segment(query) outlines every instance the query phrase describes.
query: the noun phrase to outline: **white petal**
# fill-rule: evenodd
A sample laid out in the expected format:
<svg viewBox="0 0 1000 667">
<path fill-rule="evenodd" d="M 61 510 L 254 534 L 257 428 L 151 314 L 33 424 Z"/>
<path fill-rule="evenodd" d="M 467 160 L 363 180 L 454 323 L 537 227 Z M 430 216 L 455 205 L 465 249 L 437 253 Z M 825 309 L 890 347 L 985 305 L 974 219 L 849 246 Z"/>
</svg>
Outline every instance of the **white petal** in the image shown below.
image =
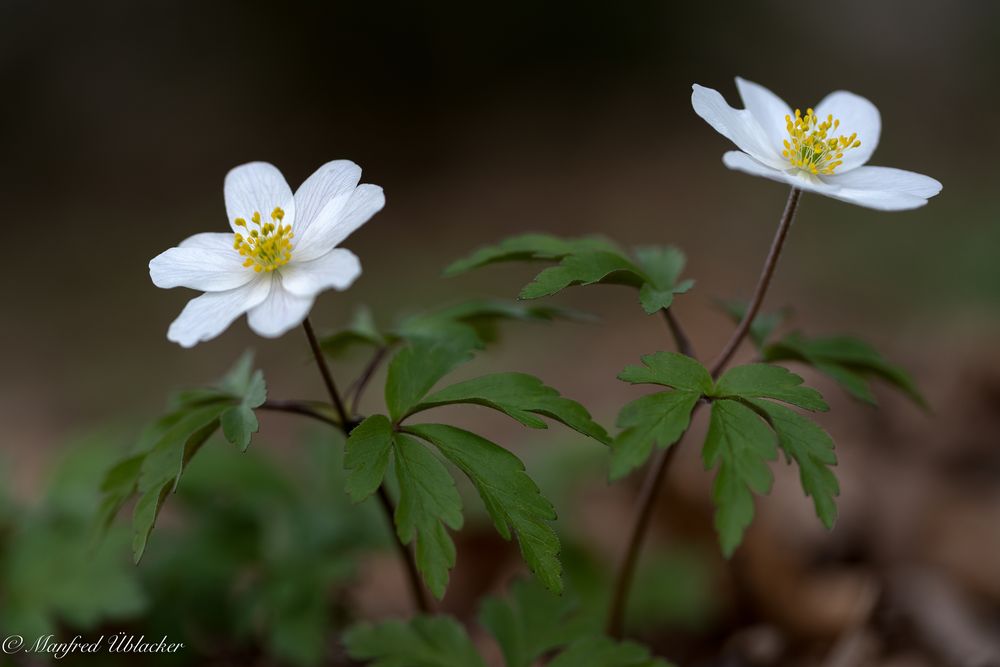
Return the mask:
<svg viewBox="0 0 1000 667">
<path fill-rule="evenodd" d="M 252 330 L 263 337 L 276 338 L 302 323 L 311 308 L 314 301 L 315 296 L 298 296 L 285 289 L 280 275 L 275 274 L 271 282 L 270 292 L 265 299 L 248 313 L 248 322 Z"/>
<path fill-rule="evenodd" d="M 737 110 L 730 107 L 718 91 L 693 84 L 692 105 L 697 114 L 721 134 L 729 139 L 745 152 L 764 164 L 777 168 L 788 164 L 781 157 L 776 145 L 772 143 L 767 133 L 749 110 Z"/>
<path fill-rule="evenodd" d="M 225 248 L 232 251 L 234 238 L 233 232 L 222 232 L 218 233 L 210 232 L 206 232 L 193 235 L 183 240 L 178 246 L 182 248 L 198 248 L 212 250 L 217 250 Z M 234 251 L 234 254 L 239 257 L 238 253 Z"/>
<path fill-rule="evenodd" d="M 275 207 L 281 207 L 285 213 L 284 223 L 291 224 L 295 218 L 295 205 L 291 190 L 280 171 L 273 165 L 263 162 L 253 162 L 233 168 L 225 177 L 224 192 L 228 219 L 233 231 L 245 233 L 245 230 L 233 225 L 235 218 L 243 218 L 249 222 L 254 212 L 259 212 L 265 222 L 270 220 L 270 214 Z"/>
<path fill-rule="evenodd" d="M 184 287 L 210 292 L 230 290 L 250 282 L 254 277 L 254 272 L 242 266 L 243 258 L 232 248 L 232 234 L 216 233 L 194 235 L 182 242 L 179 247 L 170 248 L 149 262 L 150 277 L 156 286 L 162 288 Z"/>
<path fill-rule="evenodd" d="M 219 335 L 236 319 L 245 312 L 262 302 L 267 296 L 270 289 L 271 277 L 266 274 L 239 288 L 221 292 L 209 292 L 191 300 L 170 326 L 167 335 L 168 339 L 185 347 L 191 347 L 200 342 L 209 340 Z"/>
<path fill-rule="evenodd" d="M 325 211 L 327 215 L 335 215 L 348 200 L 361 178 L 361 168 L 350 160 L 339 160 L 326 163 L 318 169 L 299 187 L 294 196 L 296 213 L 294 233 L 299 237 L 303 236 L 308 228 L 332 201 L 336 201 L 340 204 Z"/>
<path fill-rule="evenodd" d="M 857 205 L 878 210 L 891 211 L 917 208 L 927 203 L 927 198 L 940 192 L 941 184 L 933 178 L 911 172 L 891 168 L 863 166 L 845 174 L 817 177 L 811 176 L 800 170 L 774 170 L 758 162 L 748 155 L 737 150 L 724 154 L 723 160 L 727 167 L 791 185 L 802 190 L 812 192 Z"/>
<path fill-rule="evenodd" d="M 767 134 L 771 144 L 776 147 L 783 146 L 782 142 L 788 137 L 786 117 L 792 114 L 791 109 L 782 99 L 766 88 L 753 82 L 737 77 L 736 81 L 737 87 L 745 107 L 754 117 Z"/>
<path fill-rule="evenodd" d="M 802 190 L 830 196 L 840 188 L 798 169 L 789 169 L 785 170 L 775 169 L 762 164 L 747 154 L 739 151 L 730 151 L 723 155 L 723 162 L 729 168 L 753 175 L 759 176 L 790 185 Z"/>
<path fill-rule="evenodd" d="M 928 198 L 937 195 L 942 189 L 941 183 L 930 177 L 912 172 L 893 168 L 872 166 L 863 166 L 846 173 L 825 177 L 826 181 L 838 187 L 835 197 L 842 200 L 878 210 L 904 210 L 916 208 L 926 204 Z"/>
<path fill-rule="evenodd" d="M 381 187 L 369 184 L 362 184 L 355 189 L 345 204 L 335 200 L 329 202 L 300 238 L 296 235 L 297 241 L 292 257 L 299 261 L 309 261 L 325 255 L 385 206 L 385 197 Z"/>
<path fill-rule="evenodd" d="M 865 98 L 846 91 L 836 91 L 824 98 L 814 109 L 817 117 L 822 121 L 829 115 L 840 120 L 840 125 L 834 134 L 848 136 L 857 132 L 857 139 L 861 141 L 861 146 L 844 151 L 843 164 L 837 168 L 837 173 L 843 173 L 861 166 L 869 160 L 879 143 L 881 127 L 881 121 L 879 112 L 875 105 Z"/>
<path fill-rule="evenodd" d="M 346 290 L 361 274 L 360 260 L 351 251 L 341 248 L 336 248 L 325 255 L 307 262 L 293 261 L 280 269 L 282 283 L 285 289 L 299 296 L 313 296 L 326 289 Z"/>
</svg>

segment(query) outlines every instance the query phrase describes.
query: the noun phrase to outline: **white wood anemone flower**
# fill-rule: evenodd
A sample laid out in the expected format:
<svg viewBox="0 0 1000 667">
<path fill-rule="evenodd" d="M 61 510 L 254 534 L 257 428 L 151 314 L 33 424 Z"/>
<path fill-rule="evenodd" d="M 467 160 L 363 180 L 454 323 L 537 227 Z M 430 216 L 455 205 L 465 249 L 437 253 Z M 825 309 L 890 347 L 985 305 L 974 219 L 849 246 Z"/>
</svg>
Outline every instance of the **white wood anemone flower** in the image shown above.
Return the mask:
<svg viewBox="0 0 1000 667">
<path fill-rule="evenodd" d="M 190 301 L 169 327 L 167 338 L 187 348 L 217 336 L 245 312 L 251 329 L 259 335 L 273 339 L 304 322 L 318 294 L 327 289 L 346 290 L 362 272 L 359 259 L 350 251 L 336 246 L 383 208 L 385 201 L 382 187 L 360 183 L 361 167 L 345 159 L 324 164 L 293 193 L 278 168 L 262 161 L 245 164 L 232 169 L 225 178 L 223 195 L 232 232 L 196 234 L 155 257 L 149 264 L 151 280 L 159 288 L 185 287 L 206 292 Z"/>
<path fill-rule="evenodd" d="M 736 84 L 745 108 L 740 110 L 730 107 L 718 91 L 693 84 L 692 104 L 696 113 L 741 150 L 725 152 L 723 163 L 731 169 L 789 184 L 794 187 L 869 208 L 888 211 L 913 209 L 925 205 L 929 198 L 939 193 L 942 187 L 938 181 L 928 176 L 889 167 L 865 166 L 879 143 L 881 127 L 880 112 L 869 100 L 847 91 L 834 91 L 804 114 L 798 109 L 793 110 L 781 99 L 763 86 L 737 77 Z"/>
</svg>

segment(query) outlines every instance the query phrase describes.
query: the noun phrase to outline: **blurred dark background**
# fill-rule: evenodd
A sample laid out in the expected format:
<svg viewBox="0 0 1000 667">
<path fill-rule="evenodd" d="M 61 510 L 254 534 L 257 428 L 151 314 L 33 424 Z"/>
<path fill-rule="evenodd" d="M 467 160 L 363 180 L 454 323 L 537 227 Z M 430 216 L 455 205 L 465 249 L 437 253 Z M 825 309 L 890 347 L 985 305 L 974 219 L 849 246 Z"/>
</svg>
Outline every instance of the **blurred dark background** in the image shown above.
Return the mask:
<svg viewBox="0 0 1000 667">
<path fill-rule="evenodd" d="M 0 121 L 5 285 L 0 333 L 0 434 L 9 495 L 29 503 L 69 437 L 110 423 L 127 428 L 157 414 L 166 390 L 215 378 L 247 346 L 255 347 L 274 396 L 322 396 L 296 331 L 277 341 L 255 339 L 241 320 L 219 338 L 187 352 L 165 340 L 167 326 L 193 292 L 156 290 L 148 279 L 148 259 L 195 232 L 227 229 L 221 187 L 226 170 L 248 160 L 271 160 L 295 186 L 327 159 L 352 158 L 387 193 L 387 208 L 345 243 L 361 257 L 365 273 L 351 292 L 321 296 L 312 318 L 321 330 L 341 325 L 359 303 L 371 304 L 380 320 L 468 296 L 513 297 L 532 269 L 492 269 L 455 282 L 440 278 L 441 267 L 479 245 L 522 231 L 608 235 L 625 244 L 676 243 L 685 249 L 698 287 L 675 305 L 706 360 L 718 350 L 732 327 L 711 299 L 747 297 L 786 196 L 783 186 L 726 170 L 719 159 L 729 144 L 691 111 L 690 86 L 694 81 L 718 89 L 737 107 L 734 75 L 756 80 L 802 108 L 840 87 L 867 96 L 881 109 L 884 133 L 872 163 L 928 173 L 944 183 L 943 194 L 915 212 L 881 213 L 807 195 L 768 303 L 795 306 L 795 325 L 811 333 L 859 333 L 913 372 L 935 409 L 931 416 L 887 395 L 881 413 L 840 398 L 829 384 L 816 383 L 833 397 L 834 415 L 823 422 L 841 446 L 844 519 L 832 537 L 810 532 L 818 524 L 792 484 L 761 505 L 763 536 L 772 511 L 780 534 L 791 513 L 817 549 L 849 572 L 903 553 L 988 610 L 972 615 L 997 637 L 1000 563 L 1000 419 L 1000 222 L 997 115 L 1000 74 L 1000 5 L 989 0 L 958 2 L 694 3 L 507 0 L 503 3 L 260 2 L 58 2 L 3 0 L 0 6 Z M 609 423 L 630 392 L 612 379 L 624 364 L 669 344 L 659 319 L 646 318 L 624 291 L 600 287 L 567 294 L 560 302 L 600 315 L 602 323 L 516 329 L 484 365 L 536 372 Z M 691 446 L 673 476 L 686 503 L 707 502 L 708 481 Z M 780 613 L 757 601 L 737 627 L 783 627 Z M 889 547 L 856 537 L 892 529 L 907 534 Z M 603 499 L 593 521 L 621 524 Z M 628 508 L 629 484 L 604 492 Z M 765 557 L 762 566 L 774 578 L 786 563 Z M 616 529 L 602 535 L 613 562 Z M 497 421 L 496 433 L 513 438 L 520 432 Z M 292 427 L 275 417 L 272 434 Z M 819 592 L 821 610 L 835 603 Z"/>
</svg>

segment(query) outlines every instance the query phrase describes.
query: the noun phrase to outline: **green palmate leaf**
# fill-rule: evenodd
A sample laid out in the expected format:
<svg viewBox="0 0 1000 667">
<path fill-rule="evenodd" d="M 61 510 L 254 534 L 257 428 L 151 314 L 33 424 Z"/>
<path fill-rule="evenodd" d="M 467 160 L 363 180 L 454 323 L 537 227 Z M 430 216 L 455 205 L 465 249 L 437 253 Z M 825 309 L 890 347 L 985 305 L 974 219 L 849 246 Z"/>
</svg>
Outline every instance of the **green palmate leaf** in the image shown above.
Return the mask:
<svg viewBox="0 0 1000 667">
<path fill-rule="evenodd" d="M 802 378 L 781 367 L 768 364 L 750 364 L 733 368 L 720 377 L 710 395 L 716 397 L 769 398 L 788 403 L 812 411 L 825 411 L 829 408 L 818 391 L 802 385 Z"/>
<path fill-rule="evenodd" d="M 445 272 L 450 276 L 494 262 L 543 260 L 559 262 L 558 266 L 545 269 L 520 292 L 520 299 L 531 299 L 548 296 L 574 285 L 611 284 L 631 286 L 640 290 L 640 302 L 648 315 L 670 307 L 676 294 L 687 292 L 694 284 L 692 280 L 677 281 L 686 261 L 683 253 L 675 247 L 643 247 L 636 249 L 634 262 L 613 244 L 601 239 L 562 239 L 545 235 L 527 235 L 506 240 L 495 246 L 480 249 L 472 255 L 451 265 Z"/>
<path fill-rule="evenodd" d="M 662 392 L 644 396 L 626 405 L 619 414 L 617 424 L 622 430 L 615 439 L 612 446 L 611 479 L 619 479 L 646 462 L 654 445 L 664 449 L 678 441 L 690 424 L 691 413 L 701 396 L 699 392 L 677 390 L 669 392 Z"/>
<path fill-rule="evenodd" d="M 146 452 L 141 452 L 120 461 L 107 471 L 100 487 L 102 498 L 97 517 L 97 535 L 101 537 L 105 536 L 107 531 L 115 517 L 125 504 L 136 492 L 142 464 L 146 457 Z"/>
<path fill-rule="evenodd" d="M 382 415 L 374 415 L 367 418 L 350 433 L 345 446 L 344 466 L 348 471 L 346 482 L 346 491 L 353 502 L 360 502 L 375 492 L 382 483 L 389 461 L 392 449 L 393 429 L 388 419 Z"/>
<path fill-rule="evenodd" d="M 777 434 L 779 445 L 790 459 L 794 460 L 799 466 L 801 484 L 807 496 L 812 496 L 817 514 L 828 529 L 833 529 L 837 516 L 835 499 L 839 494 L 839 487 L 836 477 L 830 468 L 837 463 L 833 442 L 829 435 L 814 422 L 786 407 L 763 400 L 752 400 L 752 404 L 766 417 Z"/>
<path fill-rule="evenodd" d="M 356 625 L 345 634 L 344 639 L 348 654 L 355 660 L 369 661 L 372 667 L 486 667 L 463 627 L 452 618 L 441 616 L 419 616 L 407 621 L 387 621 L 377 625 L 363 624 Z"/>
<path fill-rule="evenodd" d="M 379 330 L 369 309 L 362 307 L 357 310 L 348 325 L 343 329 L 321 339 L 320 344 L 324 353 L 332 357 L 343 357 L 356 347 L 381 347 L 392 342 Z"/>
<path fill-rule="evenodd" d="M 648 280 L 640 289 L 640 302 L 647 314 L 652 314 L 661 309 L 666 309 L 671 306 L 675 295 L 689 291 L 694 284 L 693 280 L 678 281 L 686 260 L 682 251 L 676 247 L 668 246 L 664 247 L 648 246 L 635 249 L 636 258 Z"/>
<path fill-rule="evenodd" d="M 634 384 L 656 384 L 701 394 L 710 394 L 713 389 L 713 380 L 708 371 L 698 362 L 692 358 L 682 354 L 671 352 L 660 352 L 641 357 L 644 366 L 628 366 L 617 377 L 622 380 Z"/>
<path fill-rule="evenodd" d="M 412 412 L 424 410 L 443 405 L 464 403 L 482 405 L 505 413 L 526 426 L 542 429 L 547 428 L 547 424 L 535 415 L 540 415 L 556 420 L 585 435 L 607 444 L 609 440 L 603 428 L 593 421 L 586 409 L 578 403 L 563 397 L 554 389 L 545 385 L 536 377 L 520 373 L 497 373 L 458 383 L 427 396 Z"/>
<path fill-rule="evenodd" d="M 475 486 L 499 533 L 507 540 L 516 534 L 522 555 L 527 564 L 543 584 L 552 591 L 561 591 L 561 565 L 558 559 L 559 540 L 548 522 L 556 518 L 554 508 L 541 494 L 537 486 L 526 473 L 523 464 L 516 456 L 499 446 L 477 435 L 455 427 L 438 424 L 409 425 L 405 430 L 424 439 L 436 446 L 444 456 L 466 474 Z"/>
<path fill-rule="evenodd" d="M 751 490 L 763 495 L 770 491 L 773 477 L 767 462 L 776 459 L 775 436 L 758 414 L 744 404 L 734 400 L 720 399 L 713 402 L 709 428 L 703 450 L 703 459 L 707 470 L 717 465 L 718 471 L 713 488 L 713 496 L 716 507 L 715 523 L 724 555 L 729 558 L 742 539 L 743 533 L 753 518 L 754 506 Z"/>
<path fill-rule="evenodd" d="M 614 245 L 603 239 L 595 237 L 587 237 L 575 239 L 564 239 L 544 234 L 527 234 L 505 239 L 496 245 L 480 248 L 468 257 L 455 262 L 445 269 L 445 275 L 454 276 L 493 263 L 511 261 L 540 260 L 557 260 L 574 253 L 590 251 L 616 251 Z"/>
<path fill-rule="evenodd" d="M 416 564 L 429 589 L 439 599 L 443 596 L 447 586 L 449 570 L 455 565 L 456 551 L 455 546 L 445 527 L 459 530 L 463 523 L 461 498 L 447 469 L 430 451 L 409 436 L 398 434 L 393 438 L 395 466 L 400 495 L 395 514 L 395 521 L 399 537 L 406 544 L 416 540 Z"/>
<path fill-rule="evenodd" d="M 457 366 L 471 359 L 471 350 L 464 343 L 445 340 L 425 340 L 414 342 L 398 351 L 390 362 L 385 387 L 385 399 L 393 421 L 398 421 L 417 405 L 420 401 L 441 378 Z"/>
<path fill-rule="evenodd" d="M 252 434 L 259 430 L 259 422 L 252 408 L 245 405 L 241 405 L 229 409 L 222 414 L 221 421 L 222 430 L 226 440 L 246 451 L 251 441 Z"/>
<path fill-rule="evenodd" d="M 179 393 L 176 402 L 179 408 L 192 408 L 220 403 L 228 403 L 231 407 L 223 413 L 220 419 L 224 435 L 228 441 L 245 451 L 249 445 L 253 434 L 259 430 L 259 423 L 254 411 L 266 401 L 267 392 L 262 370 L 253 371 L 253 354 L 247 351 L 214 387 L 189 390 Z"/>
<path fill-rule="evenodd" d="M 227 440 L 246 450 L 253 432 L 258 431 L 258 422 L 253 410 L 266 401 L 266 386 L 262 372 L 253 370 L 253 355 L 248 353 L 243 355 L 214 387 L 184 391 L 175 397 L 172 411 L 145 429 L 141 434 L 134 453 L 118 463 L 106 473 L 101 489 L 103 496 L 97 520 L 100 535 L 104 533 L 116 514 L 133 495 L 138 494 L 139 498 L 133 512 L 133 556 L 137 563 L 141 558 L 161 507 L 167 495 L 175 489 L 188 462 L 215 431 L 221 426 Z"/>
<path fill-rule="evenodd" d="M 759 349 L 763 347 L 770 336 L 790 316 L 790 310 L 786 308 L 772 313 L 758 313 L 751 325 L 749 333 L 749 337 L 755 346 Z M 716 304 L 725 311 L 736 324 L 740 323 L 747 313 L 748 303 L 743 301 L 735 301 L 717 300 Z"/>
<path fill-rule="evenodd" d="M 136 490 L 140 496 L 133 513 L 133 556 L 136 563 L 141 559 L 161 507 L 167 495 L 174 490 L 188 462 L 218 427 L 220 417 L 228 408 L 227 403 L 216 403 L 186 411 L 167 427 L 142 461 Z"/>
<path fill-rule="evenodd" d="M 629 260 L 617 253 L 608 251 L 593 251 L 565 256 L 558 266 L 548 268 L 539 273 L 532 282 L 523 288 L 519 296 L 523 299 L 532 299 L 552 295 L 572 285 L 588 285 L 597 283 L 626 285 L 640 288 L 647 280 L 645 274 Z"/>
<path fill-rule="evenodd" d="M 249 363 L 245 373 L 241 368 L 239 376 L 229 375 L 221 385 L 239 399 L 239 404 L 227 410 L 221 417 L 221 425 L 225 438 L 245 452 L 250 443 L 252 435 L 259 430 L 259 423 L 254 410 L 264 404 L 268 395 L 262 371 L 249 372 Z M 252 357 L 247 358 L 252 362 Z"/>
<path fill-rule="evenodd" d="M 767 361 L 794 360 L 809 364 L 841 385 L 849 394 L 861 400 L 872 404 L 876 402 L 869 383 L 869 378 L 878 378 L 897 388 L 925 409 L 928 405 L 910 376 L 901 368 L 886 361 L 882 355 L 866 343 L 854 338 L 843 336 L 819 338 L 807 338 L 799 334 L 792 334 L 764 348 L 763 357 Z"/>
<path fill-rule="evenodd" d="M 653 658 L 647 648 L 636 643 L 627 641 L 619 643 L 606 637 L 593 636 L 576 641 L 550 663 L 548 667 L 670 667 L 669 663 L 661 659 Z"/>
<path fill-rule="evenodd" d="M 595 632 L 594 622 L 582 616 L 572 617 L 576 604 L 565 597 L 555 595 L 533 580 L 527 581 L 519 580 L 512 586 L 507 599 L 491 597 L 484 600 L 478 619 L 480 624 L 492 634 L 500 646 L 504 656 L 506 667 L 531 667 L 545 654 L 578 638 Z"/>
</svg>

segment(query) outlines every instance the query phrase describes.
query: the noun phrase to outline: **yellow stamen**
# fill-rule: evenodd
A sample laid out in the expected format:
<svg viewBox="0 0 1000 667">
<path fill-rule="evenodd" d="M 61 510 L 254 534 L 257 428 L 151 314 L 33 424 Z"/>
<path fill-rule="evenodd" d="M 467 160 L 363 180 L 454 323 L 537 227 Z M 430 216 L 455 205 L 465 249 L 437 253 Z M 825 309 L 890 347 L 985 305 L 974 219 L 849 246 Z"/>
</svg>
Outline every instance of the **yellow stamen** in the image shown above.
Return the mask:
<svg viewBox="0 0 1000 667">
<path fill-rule="evenodd" d="M 861 143 L 855 132 L 849 136 L 827 136 L 832 131 L 837 131 L 841 122 L 830 114 L 820 122 L 812 108 L 807 108 L 804 116 L 798 108 L 794 113 L 794 118 L 790 115 L 784 116 L 789 139 L 783 141 L 784 149 L 781 155 L 790 161 L 791 166 L 815 175 L 832 175 L 842 162 L 845 151 L 860 147 Z"/>
<path fill-rule="evenodd" d="M 271 213 L 271 221 L 262 224 L 262 217 L 259 211 L 254 211 L 251 217 L 251 224 L 257 227 L 251 230 L 245 219 L 241 218 L 234 220 L 235 225 L 249 229 L 248 237 L 237 232 L 234 236 L 234 249 L 242 256 L 248 257 L 242 264 L 248 268 L 252 267 L 255 272 L 270 272 L 288 263 L 292 256 L 292 240 L 294 236 L 290 225 L 283 224 L 284 211 L 277 206 Z"/>
</svg>

